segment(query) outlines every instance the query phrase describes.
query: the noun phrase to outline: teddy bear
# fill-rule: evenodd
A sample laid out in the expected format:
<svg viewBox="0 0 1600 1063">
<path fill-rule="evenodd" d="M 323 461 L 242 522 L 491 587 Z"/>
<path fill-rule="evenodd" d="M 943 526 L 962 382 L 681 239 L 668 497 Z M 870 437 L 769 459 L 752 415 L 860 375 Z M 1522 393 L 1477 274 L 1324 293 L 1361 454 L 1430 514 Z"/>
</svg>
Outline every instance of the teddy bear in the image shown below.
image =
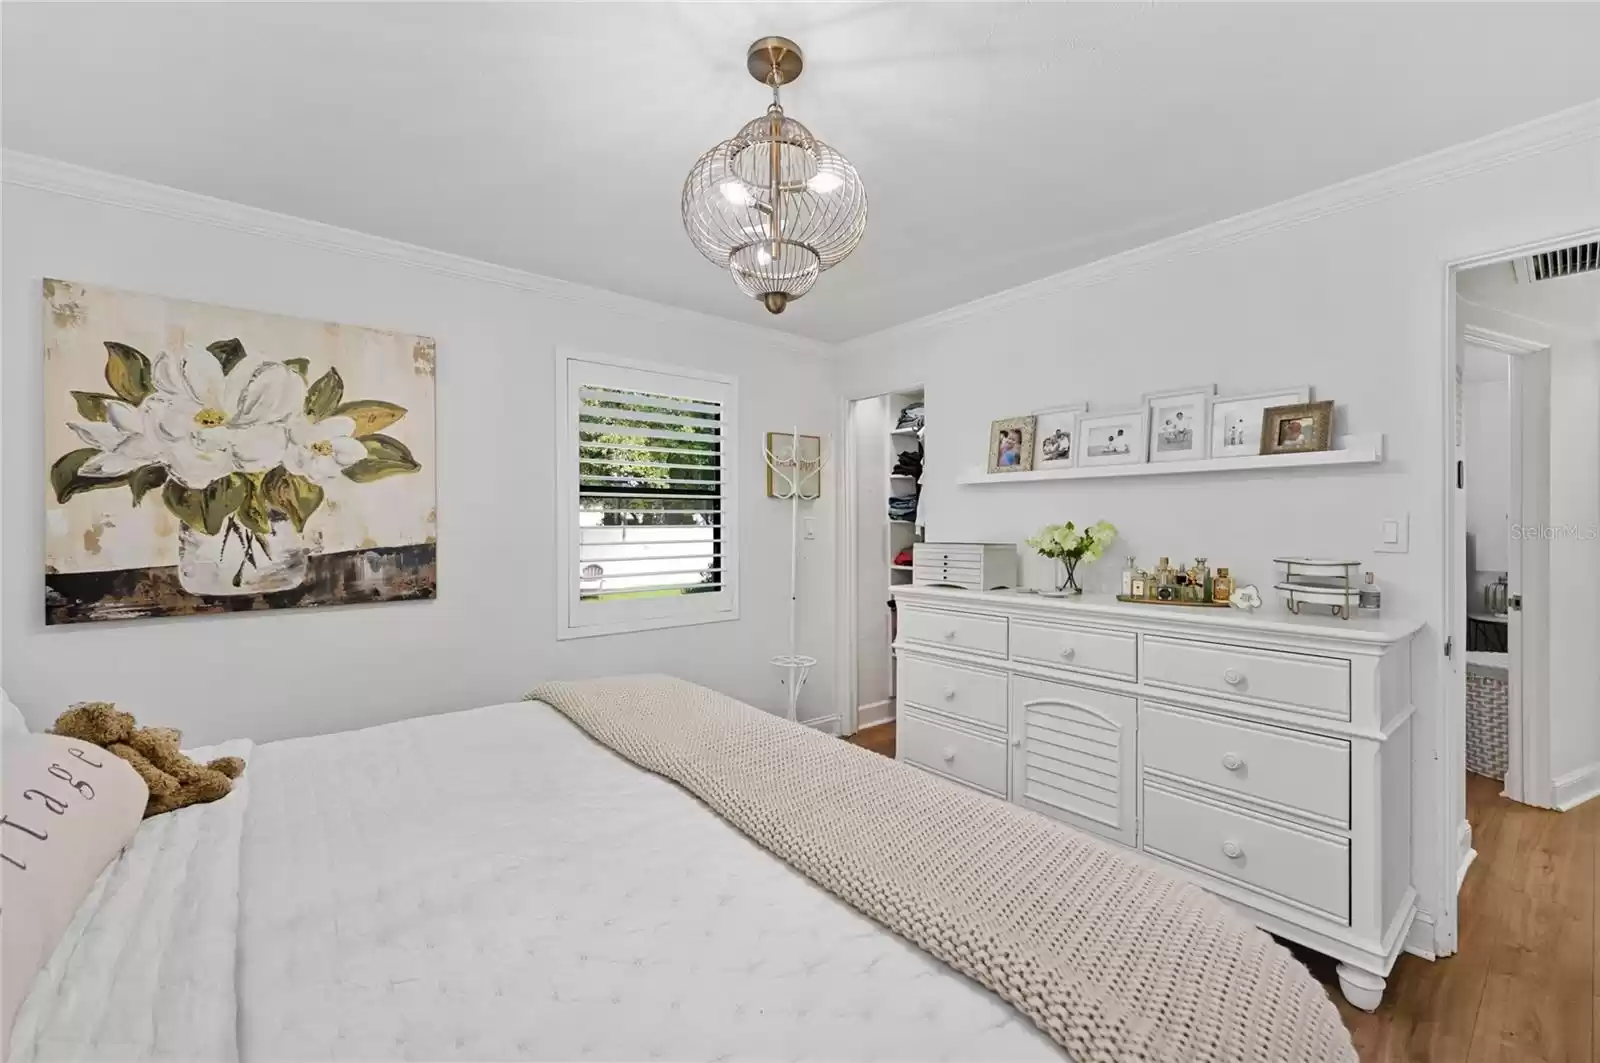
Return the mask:
<svg viewBox="0 0 1600 1063">
<path fill-rule="evenodd" d="M 175 729 L 138 727 L 132 714 L 117 710 L 112 703 L 86 702 L 74 705 L 58 717 L 52 730 L 55 734 L 79 739 L 102 747 L 129 763 L 145 782 L 150 792 L 143 817 L 147 818 L 193 804 L 214 801 L 230 793 L 233 782 L 243 771 L 246 763 L 239 757 L 221 757 L 202 765 L 183 754 L 180 747 L 181 732 Z"/>
</svg>

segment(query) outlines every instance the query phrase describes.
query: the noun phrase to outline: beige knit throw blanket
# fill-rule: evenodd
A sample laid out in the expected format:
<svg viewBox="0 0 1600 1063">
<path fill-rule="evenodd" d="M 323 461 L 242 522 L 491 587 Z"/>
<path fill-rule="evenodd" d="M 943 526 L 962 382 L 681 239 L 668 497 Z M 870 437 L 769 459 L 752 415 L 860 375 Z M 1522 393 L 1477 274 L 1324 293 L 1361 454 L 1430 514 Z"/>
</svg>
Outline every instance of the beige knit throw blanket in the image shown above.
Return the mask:
<svg viewBox="0 0 1600 1063">
<path fill-rule="evenodd" d="M 1144 860 L 1030 811 L 981 795 L 680 679 L 651 676 L 543 684 L 527 696 L 552 705 L 594 738 L 641 767 L 675 781 L 756 842 L 835 895 L 997 994 L 1038 1025 L 1077 1063 L 1356 1060 L 1351 1040 L 1324 988 L 1286 950 L 1207 893 Z"/>
</svg>

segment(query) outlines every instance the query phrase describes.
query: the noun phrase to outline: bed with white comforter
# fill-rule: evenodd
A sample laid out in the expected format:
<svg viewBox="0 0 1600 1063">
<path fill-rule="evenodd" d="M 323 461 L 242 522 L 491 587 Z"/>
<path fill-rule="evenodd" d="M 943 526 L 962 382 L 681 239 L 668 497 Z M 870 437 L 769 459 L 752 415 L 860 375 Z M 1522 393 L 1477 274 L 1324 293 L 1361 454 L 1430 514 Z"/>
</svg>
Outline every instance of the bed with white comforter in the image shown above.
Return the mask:
<svg viewBox="0 0 1600 1063">
<path fill-rule="evenodd" d="M 150 819 L 126 854 L 105 872 L 18 1016 L 10 1057 L 17 1060 L 602 1059 L 1061 1059 L 1055 1044 L 998 998 L 811 884 L 668 781 L 632 767 L 544 704 L 520 702 L 333 735 L 211 751 L 247 755 L 249 771 L 227 800 Z"/>
</svg>

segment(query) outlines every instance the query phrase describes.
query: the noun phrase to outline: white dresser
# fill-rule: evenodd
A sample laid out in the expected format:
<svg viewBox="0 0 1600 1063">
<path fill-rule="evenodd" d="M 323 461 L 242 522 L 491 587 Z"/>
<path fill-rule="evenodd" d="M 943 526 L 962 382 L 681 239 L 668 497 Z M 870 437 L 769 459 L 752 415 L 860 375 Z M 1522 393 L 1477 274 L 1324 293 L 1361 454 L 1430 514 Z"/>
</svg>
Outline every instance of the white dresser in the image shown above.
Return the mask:
<svg viewBox="0 0 1600 1063">
<path fill-rule="evenodd" d="M 1357 1008 L 1375 1009 L 1417 909 L 1411 879 L 1412 769 L 1410 639 L 1420 625 L 1399 621 L 1359 621 L 1120 603 L 1110 596 L 1052 599 L 1014 592 L 920 587 L 899 588 L 897 751 L 900 760 L 1135 849 L 1193 878 L 1242 909 L 1264 929 L 1336 958 L 1343 993 Z"/>
</svg>

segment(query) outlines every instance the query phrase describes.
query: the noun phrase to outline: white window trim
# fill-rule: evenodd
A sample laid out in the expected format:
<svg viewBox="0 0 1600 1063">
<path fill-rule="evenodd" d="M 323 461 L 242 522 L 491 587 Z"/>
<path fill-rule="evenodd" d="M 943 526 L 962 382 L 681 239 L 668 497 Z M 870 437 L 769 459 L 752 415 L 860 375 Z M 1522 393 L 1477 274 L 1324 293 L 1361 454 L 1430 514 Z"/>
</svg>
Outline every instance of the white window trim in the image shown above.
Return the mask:
<svg viewBox="0 0 1600 1063">
<path fill-rule="evenodd" d="M 558 349 L 556 360 L 556 415 L 554 419 L 556 471 L 555 539 L 556 637 L 560 640 L 620 634 L 739 620 L 739 511 L 742 499 L 739 483 L 738 379 L 687 367 Z M 577 526 L 579 483 L 577 455 L 574 445 L 581 406 L 576 393 L 580 384 L 607 385 L 606 374 L 616 375 L 617 386 L 637 387 L 626 382 L 627 374 L 654 373 L 716 384 L 723 394 L 704 396 L 723 402 L 721 468 L 722 591 L 716 594 L 697 594 L 674 598 L 579 605 L 577 594 L 578 545 Z M 575 615 L 578 608 L 606 613 L 578 623 Z"/>
</svg>

